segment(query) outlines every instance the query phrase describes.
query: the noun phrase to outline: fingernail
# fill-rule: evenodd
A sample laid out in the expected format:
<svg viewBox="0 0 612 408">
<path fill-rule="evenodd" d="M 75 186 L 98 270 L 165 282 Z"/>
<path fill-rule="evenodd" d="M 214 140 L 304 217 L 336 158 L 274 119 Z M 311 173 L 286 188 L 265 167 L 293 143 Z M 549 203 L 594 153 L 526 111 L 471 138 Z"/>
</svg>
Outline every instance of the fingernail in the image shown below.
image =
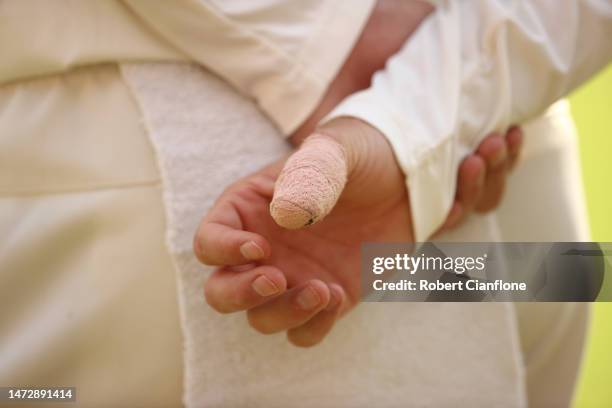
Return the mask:
<svg viewBox="0 0 612 408">
<path fill-rule="evenodd" d="M 249 241 L 241 245 L 240 251 L 244 258 L 251 260 L 258 260 L 263 258 L 265 254 L 262 248 L 258 244 L 253 241 Z"/>
<path fill-rule="evenodd" d="M 255 292 L 261 296 L 266 297 L 278 294 L 280 291 L 278 287 L 267 277 L 262 275 L 255 279 L 251 285 Z"/>
<path fill-rule="evenodd" d="M 312 287 L 308 286 L 300 292 L 297 297 L 296 301 L 301 308 L 306 311 L 311 310 L 317 307 L 321 303 L 321 299 L 317 292 L 316 292 Z"/>
</svg>

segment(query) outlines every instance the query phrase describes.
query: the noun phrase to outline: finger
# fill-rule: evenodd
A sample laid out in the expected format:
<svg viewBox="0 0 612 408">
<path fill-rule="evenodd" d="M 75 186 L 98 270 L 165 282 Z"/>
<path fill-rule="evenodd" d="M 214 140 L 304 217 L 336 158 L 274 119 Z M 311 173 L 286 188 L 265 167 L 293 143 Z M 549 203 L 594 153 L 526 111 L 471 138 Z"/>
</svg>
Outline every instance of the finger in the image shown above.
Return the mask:
<svg viewBox="0 0 612 408">
<path fill-rule="evenodd" d="M 512 126 L 509 130 L 506 135 L 506 144 L 508 149 L 508 153 L 509 169 L 514 168 L 519 157 L 520 153 L 523 143 L 524 136 L 521 128 L 517 126 Z"/>
<path fill-rule="evenodd" d="M 231 191 L 224 193 L 214 205 L 200 225 L 195 235 L 193 245 L 196 256 L 202 263 L 210 265 L 239 265 L 261 260 L 267 258 L 271 253 L 270 245 L 264 237 L 254 232 L 244 231 L 238 209 L 232 200 Z"/>
<path fill-rule="evenodd" d="M 486 213 L 498 207 L 502 199 L 505 190 L 507 173 L 507 169 L 501 169 L 492 173 L 487 173 L 487 178 L 483 193 L 475 208 L 476 211 L 480 213 Z"/>
<path fill-rule="evenodd" d="M 462 163 L 459 169 L 457 188 L 457 199 L 461 204 L 464 211 L 463 216 L 467 215 L 475 206 L 479 199 L 484 187 L 486 172 L 486 164 L 483 158 L 477 155 L 469 155 Z"/>
<path fill-rule="evenodd" d="M 282 272 L 277 268 L 269 266 L 246 265 L 242 267 L 223 268 L 213 272 L 204 285 L 204 292 L 206 301 L 212 308 L 221 313 L 229 313 L 253 308 L 281 294 L 286 290 L 287 282 Z"/>
<path fill-rule="evenodd" d="M 459 225 L 464 213 L 461 203 L 456 199 L 445 221 L 441 227 L 434 233 L 434 237 L 443 232 L 454 228 Z"/>
<path fill-rule="evenodd" d="M 485 160 L 487 167 L 484 189 L 478 202 L 475 208 L 476 211 L 482 213 L 490 211 L 498 206 L 502 198 L 505 188 L 508 154 L 505 139 L 499 135 L 495 134 L 484 140 L 479 147 L 477 153 Z"/>
<path fill-rule="evenodd" d="M 307 139 L 296 153 L 288 159 L 276 182 L 274 194 L 270 207 L 270 213 L 279 226 L 289 229 L 298 229 L 312 224 L 322 219 L 331 211 L 338 199 L 346 183 L 347 177 L 347 159 L 345 151 L 341 144 L 329 136 L 315 134 Z"/>
<path fill-rule="evenodd" d="M 212 222 L 205 222 L 200 227 L 194 241 L 194 251 L 198 259 L 203 263 L 209 265 L 238 265 L 261 260 L 270 256 L 271 250 L 269 243 L 265 238 L 258 234 L 251 232 L 233 228 L 225 225 Z"/>
<path fill-rule="evenodd" d="M 273 192 L 274 180 L 268 173 L 273 173 L 275 167 L 279 165 L 275 163 L 243 182 L 236 183 L 225 190 L 210 210 L 200 225 L 195 235 L 193 245 L 195 254 L 201 262 L 211 265 L 238 265 L 260 260 L 267 258 L 271 253 L 271 249 L 267 240 L 258 234 L 244 230 L 239 209 L 249 205 L 252 200 L 259 200 L 271 197 Z"/>
<path fill-rule="evenodd" d="M 280 296 L 255 308 L 248 310 L 247 315 L 250 325 L 259 332 L 265 334 L 269 334 L 291 329 L 299 326 L 305 323 L 328 305 L 330 298 L 330 292 L 328 286 L 320 280 L 312 280 L 304 284 L 289 290 Z"/>
<path fill-rule="evenodd" d="M 346 301 L 346 296 L 342 287 L 336 284 L 329 284 L 330 294 L 330 300 L 328 306 L 307 322 L 301 326 L 288 330 L 287 335 L 289 341 L 293 344 L 299 347 L 311 347 L 321 342 L 324 338 L 331 330 L 337 319 L 342 306 Z"/>
<path fill-rule="evenodd" d="M 508 154 L 505 139 L 497 133 L 487 137 L 479 146 L 476 153 L 485 160 L 487 168 L 487 172 L 492 172 L 504 167 L 505 167 Z"/>
<path fill-rule="evenodd" d="M 457 193 L 452 207 L 443 225 L 434 235 L 436 235 L 447 230 L 457 227 L 475 206 L 483 192 L 486 175 L 486 164 L 480 156 L 476 155 L 470 155 L 464 160 L 460 166 L 457 184 Z"/>
</svg>

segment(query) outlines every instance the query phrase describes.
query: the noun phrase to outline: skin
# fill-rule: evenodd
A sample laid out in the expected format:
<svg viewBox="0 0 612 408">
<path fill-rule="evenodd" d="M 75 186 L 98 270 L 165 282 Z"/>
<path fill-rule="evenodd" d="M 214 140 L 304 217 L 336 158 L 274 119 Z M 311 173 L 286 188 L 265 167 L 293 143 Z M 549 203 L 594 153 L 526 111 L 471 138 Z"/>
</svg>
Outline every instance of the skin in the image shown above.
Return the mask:
<svg viewBox="0 0 612 408">
<path fill-rule="evenodd" d="M 318 137 L 325 137 L 347 150 L 348 180 L 336 205 L 328 216 L 319 223 L 300 230 L 289 230 L 279 227 L 269 214 L 269 206 L 274 194 L 274 184 L 284 164 L 283 159 L 235 183 L 223 193 L 204 219 L 194 240 L 194 249 L 197 257 L 205 264 L 218 266 L 205 285 L 205 297 L 209 305 L 221 313 L 246 311 L 250 326 L 264 334 L 286 331 L 292 344 L 305 347 L 315 345 L 323 339 L 338 318 L 356 305 L 360 298 L 359 252 L 361 243 L 379 241 L 412 242 L 413 238 L 409 203 L 403 175 L 394 160 L 392 150 L 382 135 L 375 129 L 357 119 L 343 118 L 330 122 L 317 131 Z M 474 183 L 471 175 L 479 169 L 509 164 L 506 143 L 502 152 L 494 149 L 503 138 L 496 137 L 482 143 L 481 149 L 495 153 L 490 161 L 476 154 L 461 166 L 467 169 L 459 173 L 467 182 L 460 182 L 457 205 L 461 207 L 460 219 L 468 208 L 475 208 L 487 182 Z M 268 290 L 263 292 L 255 280 L 266 284 Z M 448 219 L 451 229 L 461 221 Z"/>
<path fill-rule="evenodd" d="M 200 262 L 218 267 L 205 284 L 204 294 L 209 306 L 221 313 L 246 312 L 249 323 L 254 329 L 264 334 L 286 331 L 289 341 L 298 346 L 306 347 L 316 345 L 329 333 L 337 319 L 355 307 L 360 298 L 359 249 L 363 241 L 413 241 L 411 213 L 404 177 L 384 136 L 367 124 L 353 118 L 338 118 L 317 129 L 315 124 L 343 98 L 369 85 L 373 73 L 383 67 L 385 62 L 405 42 L 431 10 L 430 6 L 420 1 L 383 0 L 379 2 L 355 47 L 319 106 L 291 138 L 297 146 L 311 133 L 338 144 L 346 153 L 347 182 L 335 206 L 328 216 L 316 224 L 299 230 L 286 230 L 276 224 L 268 212 L 274 193 L 274 184 L 281 173 L 286 157 L 229 186 L 205 216 L 194 238 L 194 251 Z M 492 134 L 484 140 L 474 153 L 463 160 L 458 173 L 456 199 L 447 219 L 438 232 L 457 227 L 472 211 L 485 212 L 494 209 L 501 200 L 508 172 L 516 162 L 522 142 L 522 134 L 519 128 L 512 128 L 504 135 Z"/>
</svg>

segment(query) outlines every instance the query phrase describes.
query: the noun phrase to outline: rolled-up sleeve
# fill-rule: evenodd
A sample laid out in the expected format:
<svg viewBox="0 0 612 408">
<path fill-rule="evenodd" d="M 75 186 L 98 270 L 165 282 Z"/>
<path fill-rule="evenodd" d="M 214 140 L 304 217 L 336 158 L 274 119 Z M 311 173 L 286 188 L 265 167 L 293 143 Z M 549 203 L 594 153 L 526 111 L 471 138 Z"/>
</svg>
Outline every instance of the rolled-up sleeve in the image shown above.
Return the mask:
<svg viewBox="0 0 612 408">
<path fill-rule="evenodd" d="M 461 160 L 476 148 L 489 132 L 506 129 L 510 124 L 520 123 L 537 115 L 608 64 L 612 57 L 612 0 L 448 0 L 437 2 L 437 9 L 399 52 L 389 60 L 386 68 L 375 75 L 371 87 L 348 98 L 339 105 L 325 120 L 341 116 L 356 116 L 376 127 L 387 137 L 406 176 L 412 211 L 415 237 L 417 241 L 427 240 L 442 224 L 452 204 L 456 186 L 456 176 Z"/>
<path fill-rule="evenodd" d="M 287 135 L 298 127 L 318 104 L 355 44 L 374 6 L 375 0 L 334 1 L 322 0 L 305 0 L 297 1 L 275 0 L 261 2 L 249 0 L 175 0 L 170 6 L 163 1 L 139 0 L 124 0 L 125 4 L 155 32 L 193 59 L 231 84 L 244 94 L 254 99 L 265 113 L 273 120 L 283 133 Z"/>
</svg>

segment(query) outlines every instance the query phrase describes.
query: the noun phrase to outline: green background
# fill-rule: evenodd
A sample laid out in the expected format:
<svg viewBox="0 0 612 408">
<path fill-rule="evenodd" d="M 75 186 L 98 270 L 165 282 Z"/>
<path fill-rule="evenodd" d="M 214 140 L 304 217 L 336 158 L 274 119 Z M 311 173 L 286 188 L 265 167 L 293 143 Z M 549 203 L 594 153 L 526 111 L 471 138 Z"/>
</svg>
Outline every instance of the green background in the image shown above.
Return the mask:
<svg viewBox="0 0 612 408">
<path fill-rule="evenodd" d="M 612 242 L 612 190 L 608 187 L 612 186 L 612 66 L 575 92 L 570 98 L 573 113 L 579 132 L 583 177 L 586 191 L 592 237 L 593 241 Z M 595 303 L 593 311 L 591 329 L 574 408 L 604 408 L 612 407 L 612 326 L 612 303 Z"/>
</svg>

